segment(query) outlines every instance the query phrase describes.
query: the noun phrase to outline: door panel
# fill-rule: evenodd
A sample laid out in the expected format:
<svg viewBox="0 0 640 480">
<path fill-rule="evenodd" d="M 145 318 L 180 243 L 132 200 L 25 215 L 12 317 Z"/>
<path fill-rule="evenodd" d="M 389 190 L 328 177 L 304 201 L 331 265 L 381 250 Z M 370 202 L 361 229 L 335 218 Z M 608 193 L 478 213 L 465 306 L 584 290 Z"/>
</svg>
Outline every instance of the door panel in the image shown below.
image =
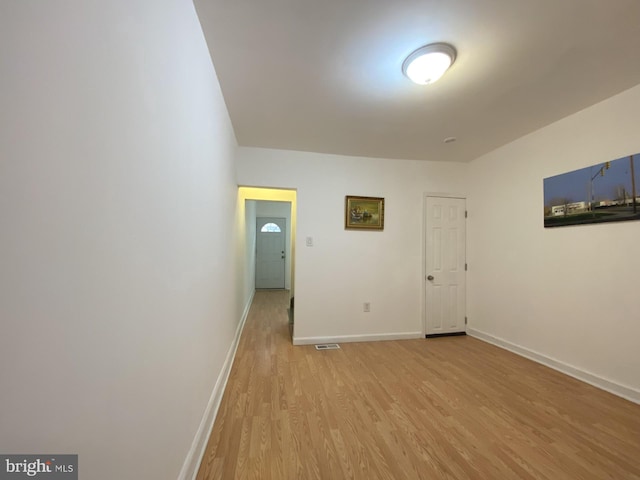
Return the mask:
<svg viewBox="0 0 640 480">
<path fill-rule="evenodd" d="M 285 289 L 285 251 L 286 219 L 282 218 L 264 218 L 256 218 L 256 270 L 255 274 L 256 288 L 261 289 Z"/>
<path fill-rule="evenodd" d="M 425 271 L 426 275 L 425 292 L 425 330 L 427 335 L 432 335 L 465 332 L 465 325 L 466 305 L 466 274 L 465 267 L 466 257 L 465 200 L 460 198 L 436 197 L 427 197 L 425 211 L 426 236 L 425 243 Z"/>
</svg>

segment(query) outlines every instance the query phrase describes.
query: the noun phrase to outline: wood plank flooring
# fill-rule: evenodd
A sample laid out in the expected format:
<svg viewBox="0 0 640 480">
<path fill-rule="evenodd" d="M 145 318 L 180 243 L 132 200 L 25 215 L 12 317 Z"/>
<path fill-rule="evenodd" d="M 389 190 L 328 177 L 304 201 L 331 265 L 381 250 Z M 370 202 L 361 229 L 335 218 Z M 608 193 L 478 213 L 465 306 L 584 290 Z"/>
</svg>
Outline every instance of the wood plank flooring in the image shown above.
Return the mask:
<svg viewBox="0 0 640 480">
<path fill-rule="evenodd" d="M 313 346 L 292 346 L 288 328 L 288 292 L 259 291 L 255 296 L 223 399 L 198 475 L 197 480 L 227 479 L 473 479 L 623 480 L 640 479 L 640 406 L 607 393 L 511 353 L 469 337 L 342 344 L 340 350 L 316 351 Z"/>
</svg>

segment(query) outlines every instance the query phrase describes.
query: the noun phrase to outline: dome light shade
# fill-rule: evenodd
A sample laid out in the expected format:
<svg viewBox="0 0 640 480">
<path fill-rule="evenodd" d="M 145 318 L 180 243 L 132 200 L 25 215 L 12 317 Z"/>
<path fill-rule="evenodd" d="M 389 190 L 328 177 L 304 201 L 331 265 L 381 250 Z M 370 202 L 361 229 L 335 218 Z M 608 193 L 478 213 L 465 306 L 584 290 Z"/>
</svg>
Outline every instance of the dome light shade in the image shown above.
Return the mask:
<svg viewBox="0 0 640 480">
<path fill-rule="evenodd" d="M 424 85 L 433 83 L 439 79 L 454 62 L 456 57 L 456 51 L 452 46 L 444 43 L 436 43 L 421 47 L 412 53 L 403 63 L 402 69 L 404 74 L 416 84 Z"/>
</svg>

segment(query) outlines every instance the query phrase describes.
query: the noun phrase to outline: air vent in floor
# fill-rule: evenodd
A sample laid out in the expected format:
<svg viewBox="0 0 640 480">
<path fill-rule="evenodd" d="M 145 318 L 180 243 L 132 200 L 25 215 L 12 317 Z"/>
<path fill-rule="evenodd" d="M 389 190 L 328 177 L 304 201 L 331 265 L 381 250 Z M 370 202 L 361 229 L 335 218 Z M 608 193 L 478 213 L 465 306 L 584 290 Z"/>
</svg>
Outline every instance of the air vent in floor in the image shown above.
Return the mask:
<svg viewBox="0 0 640 480">
<path fill-rule="evenodd" d="M 318 344 L 316 345 L 315 346 L 316 350 L 327 350 L 340 349 L 340 348 L 339 344 Z"/>
</svg>

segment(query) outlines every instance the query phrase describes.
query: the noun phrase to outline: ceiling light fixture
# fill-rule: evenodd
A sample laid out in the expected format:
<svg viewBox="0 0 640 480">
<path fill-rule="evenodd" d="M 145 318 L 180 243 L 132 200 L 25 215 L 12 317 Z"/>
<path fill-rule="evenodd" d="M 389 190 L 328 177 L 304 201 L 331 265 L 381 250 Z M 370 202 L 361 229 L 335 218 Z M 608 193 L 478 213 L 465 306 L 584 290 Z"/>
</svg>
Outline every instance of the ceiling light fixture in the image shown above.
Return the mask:
<svg viewBox="0 0 640 480">
<path fill-rule="evenodd" d="M 402 68 L 403 73 L 416 84 L 424 85 L 433 83 L 439 79 L 454 62 L 456 57 L 456 51 L 453 46 L 445 43 L 435 43 L 421 47 L 408 56 L 403 63 Z"/>
</svg>

